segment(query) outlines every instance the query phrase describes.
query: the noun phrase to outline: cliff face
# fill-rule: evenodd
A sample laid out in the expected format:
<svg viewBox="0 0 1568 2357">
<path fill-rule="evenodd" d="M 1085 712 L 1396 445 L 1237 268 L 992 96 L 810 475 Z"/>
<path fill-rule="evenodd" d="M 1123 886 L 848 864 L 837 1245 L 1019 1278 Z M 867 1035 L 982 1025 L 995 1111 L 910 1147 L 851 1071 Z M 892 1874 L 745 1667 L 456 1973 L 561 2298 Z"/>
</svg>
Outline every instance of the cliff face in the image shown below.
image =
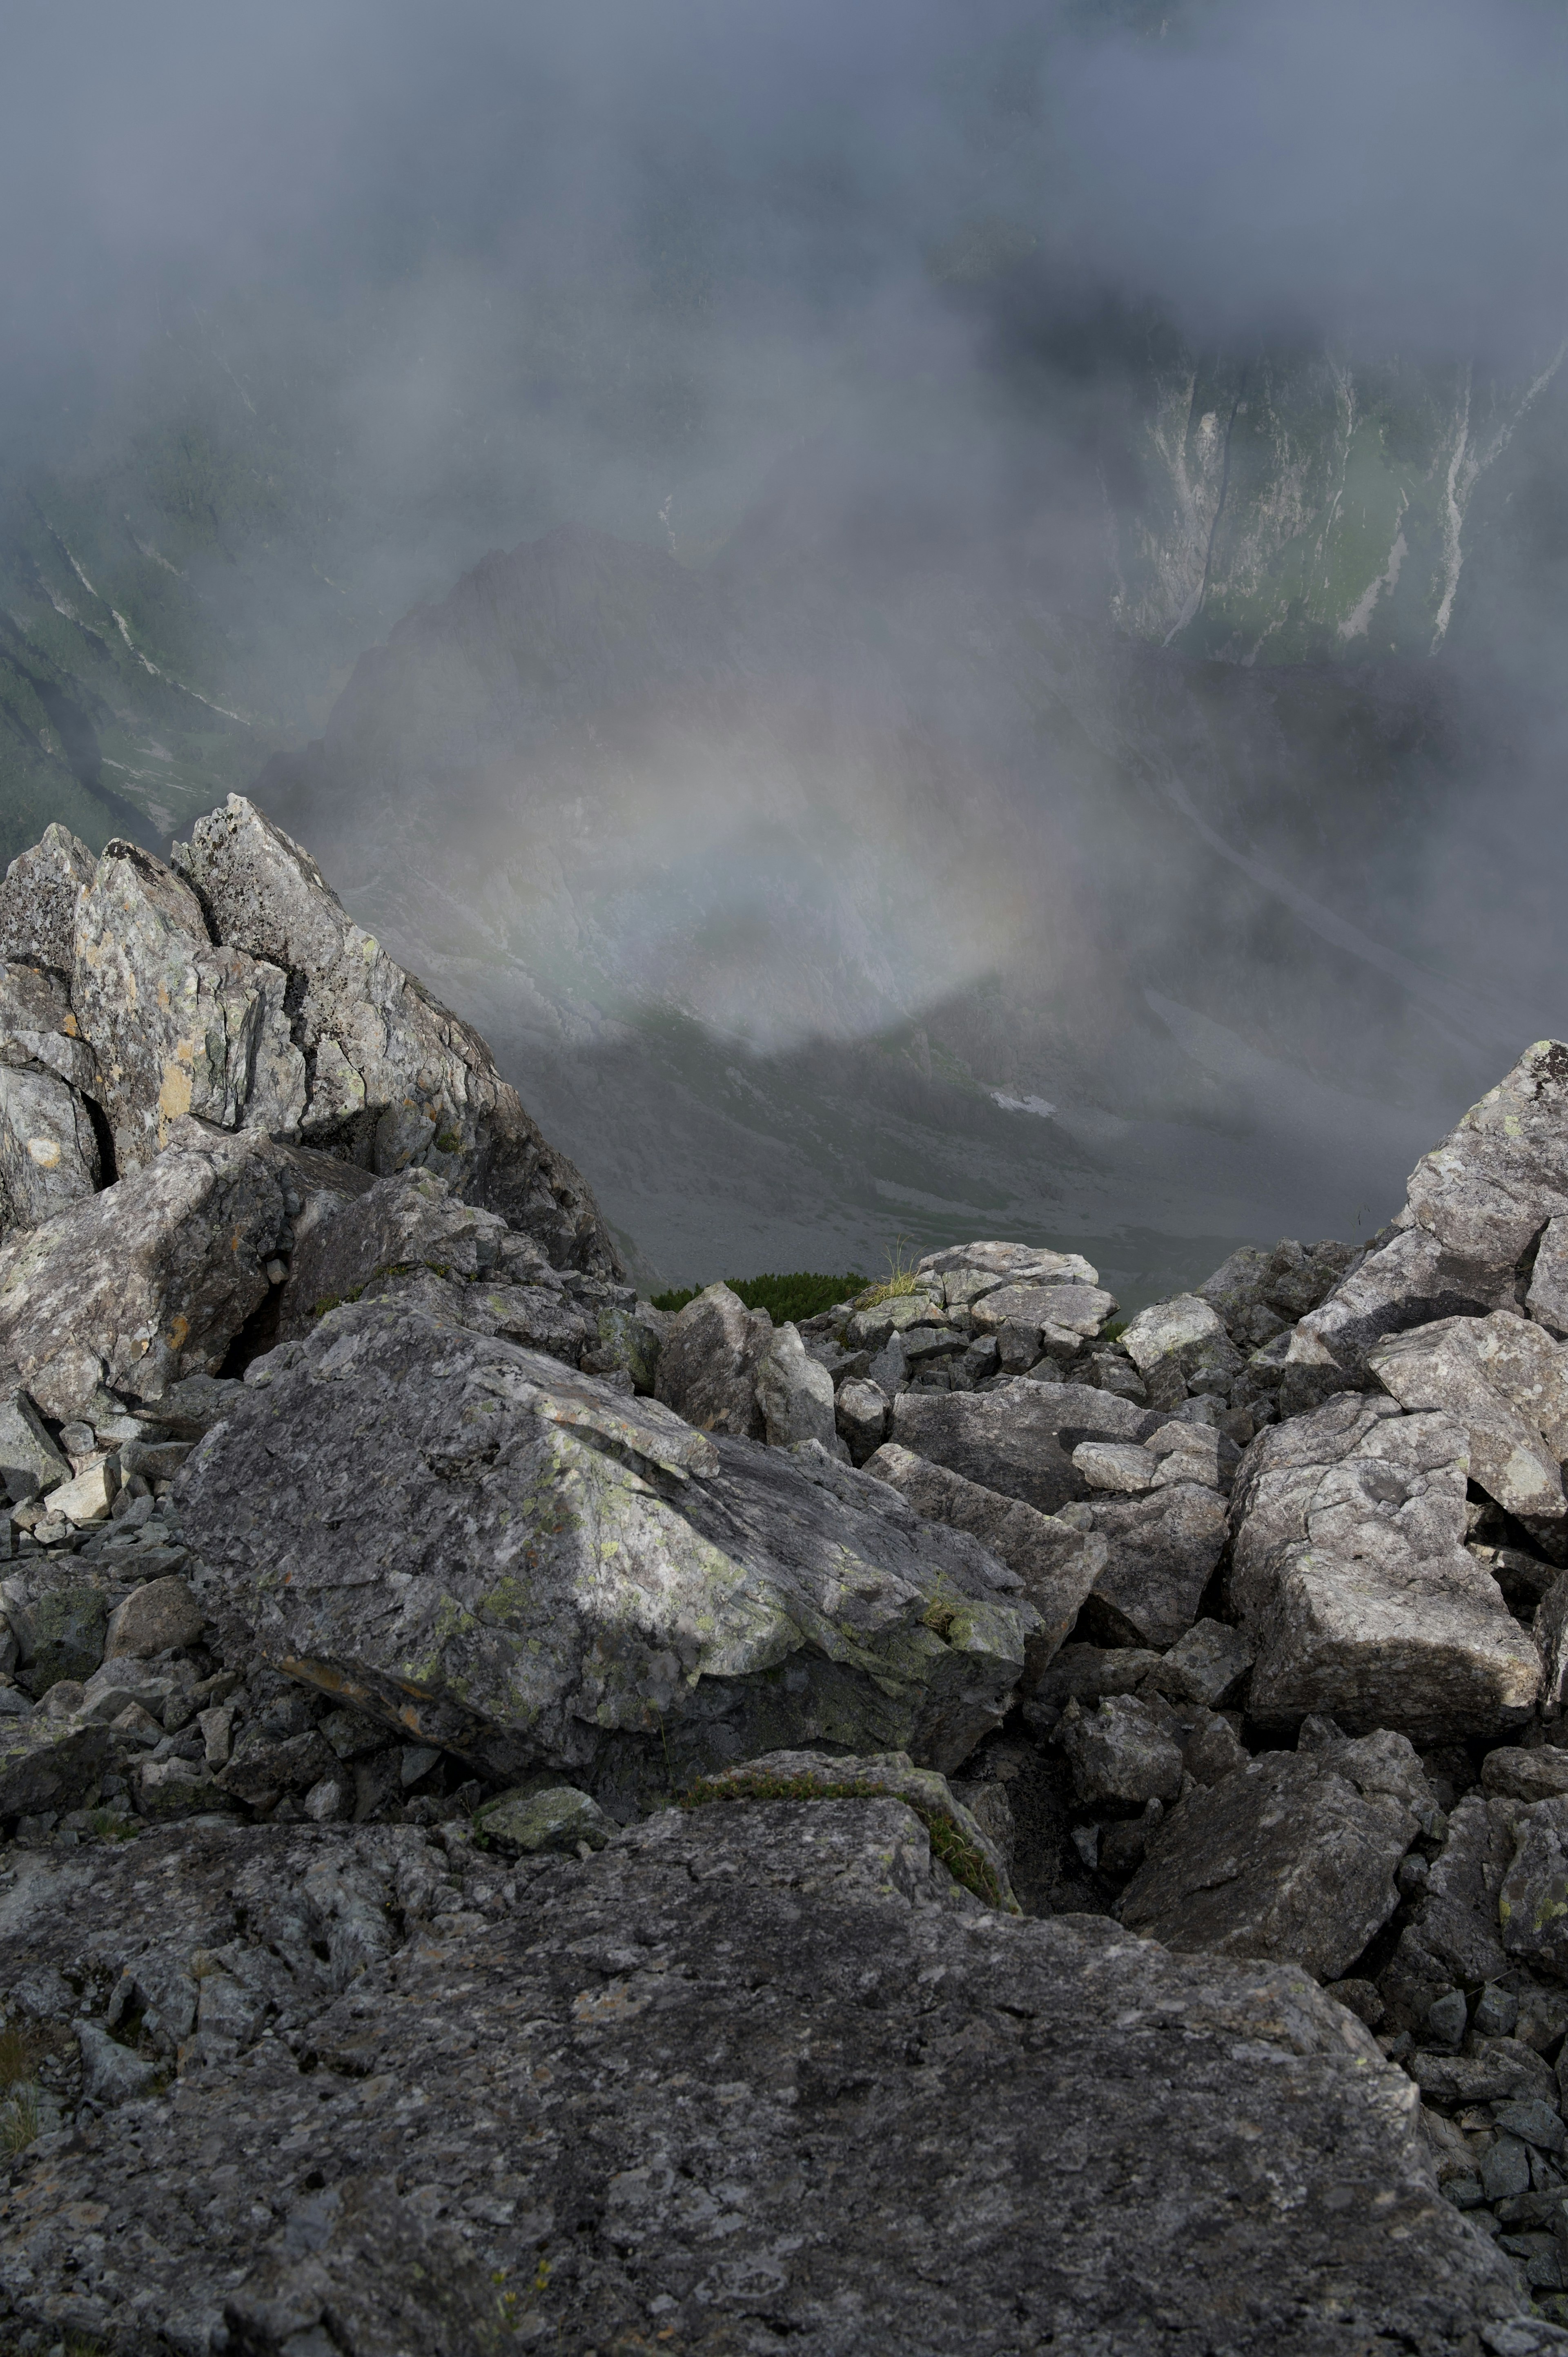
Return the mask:
<svg viewBox="0 0 1568 2357">
<path fill-rule="evenodd" d="M 1484 380 L 1470 365 L 1357 367 L 1331 356 L 1265 354 L 1229 365 L 1181 353 L 1149 370 L 1132 444 L 1142 496 L 1115 515 L 1116 581 L 1110 605 L 1119 625 L 1139 637 L 1234 662 L 1433 655 L 1446 640 L 1471 544 L 1473 507 L 1489 487 L 1521 426 L 1559 379 L 1565 352 L 1562 347 L 1512 383 Z"/>
<path fill-rule="evenodd" d="M 0 852 L 13 856 L 56 818 L 97 847 L 113 832 L 158 842 L 252 776 L 272 752 L 320 730 L 357 658 L 415 603 L 444 592 L 489 538 L 515 543 L 563 513 L 596 518 L 701 565 L 750 542 L 755 470 L 702 496 L 700 529 L 669 490 L 694 463 L 680 436 L 664 448 L 650 419 L 618 415 L 615 482 L 577 452 L 564 476 L 553 425 L 509 418 L 498 458 L 487 418 L 459 408 L 435 489 L 360 457 L 338 405 L 298 371 L 256 360 L 240 375 L 204 345 L 57 464 L 0 477 Z M 1242 665 L 1421 661 L 1466 635 L 1466 607 L 1477 563 L 1520 604 L 1555 606 L 1535 543 L 1556 511 L 1541 481 L 1560 475 L 1564 424 L 1562 352 L 1546 350 L 1506 372 L 1411 361 L 1370 367 L 1322 349 L 1274 344 L 1235 355 L 1190 348 L 1157 322 L 1057 316 L 1061 300 L 1007 269 L 939 291 L 975 313 L 985 354 L 974 383 L 937 389 L 930 447 L 888 473 L 886 499 L 916 521 L 945 480 L 948 530 L 972 543 L 1028 544 L 1054 564 L 1048 598 L 1137 642 Z M 854 458 L 862 478 L 900 444 L 927 394 L 904 386 Z M 376 353 L 350 357 L 356 382 L 376 384 Z"/>
</svg>

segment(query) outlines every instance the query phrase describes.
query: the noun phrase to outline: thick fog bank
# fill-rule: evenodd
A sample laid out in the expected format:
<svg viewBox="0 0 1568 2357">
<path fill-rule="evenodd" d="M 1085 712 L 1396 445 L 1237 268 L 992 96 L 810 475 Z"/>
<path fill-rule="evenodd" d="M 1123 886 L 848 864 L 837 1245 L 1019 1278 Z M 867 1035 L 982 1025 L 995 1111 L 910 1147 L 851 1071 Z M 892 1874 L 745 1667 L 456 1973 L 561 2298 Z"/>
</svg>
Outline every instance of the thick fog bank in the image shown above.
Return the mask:
<svg viewBox="0 0 1568 2357">
<path fill-rule="evenodd" d="M 351 906 L 487 1028 L 651 1265 L 683 1278 L 759 1261 L 880 1260 L 898 1234 L 1095 1235 L 1131 1284 L 1194 1274 L 1212 1241 L 1375 1227 L 1415 1155 L 1532 1037 L 1567 1026 L 1558 954 L 1568 455 L 1561 220 L 1568 111 L 1561 21 L 1534 6 L 943 5 L 718 9 L 696 0 L 579 12 L 336 5 L 227 18 L 169 1 L 140 17 L 81 4 L 19 26 L 0 111 L 0 185 L 14 228 L 0 262 L 0 834 L 13 853 L 53 818 L 160 842 L 231 788 L 250 786 L 321 855 Z"/>
</svg>

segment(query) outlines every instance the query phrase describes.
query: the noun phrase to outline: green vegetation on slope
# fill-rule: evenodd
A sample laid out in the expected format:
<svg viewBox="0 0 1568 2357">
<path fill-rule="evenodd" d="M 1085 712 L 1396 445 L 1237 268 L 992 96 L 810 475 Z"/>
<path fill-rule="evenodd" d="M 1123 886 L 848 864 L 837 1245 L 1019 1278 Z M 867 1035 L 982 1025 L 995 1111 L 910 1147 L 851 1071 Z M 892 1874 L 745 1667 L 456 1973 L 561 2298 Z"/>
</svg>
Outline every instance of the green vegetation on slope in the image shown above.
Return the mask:
<svg viewBox="0 0 1568 2357">
<path fill-rule="evenodd" d="M 787 1274 L 765 1274 L 747 1280 L 725 1280 L 748 1309 L 765 1308 L 776 1324 L 800 1321 L 818 1315 L 855 1296 L 865 1287 L 867 1280 L 856 1272 L 836 1276 L 810 1271 Z M 651 1297 L 654 1308 L 674 1314 L 685 1306 L 703 1289 L 696 1286 L 674 1289 Z"/>
</svg>

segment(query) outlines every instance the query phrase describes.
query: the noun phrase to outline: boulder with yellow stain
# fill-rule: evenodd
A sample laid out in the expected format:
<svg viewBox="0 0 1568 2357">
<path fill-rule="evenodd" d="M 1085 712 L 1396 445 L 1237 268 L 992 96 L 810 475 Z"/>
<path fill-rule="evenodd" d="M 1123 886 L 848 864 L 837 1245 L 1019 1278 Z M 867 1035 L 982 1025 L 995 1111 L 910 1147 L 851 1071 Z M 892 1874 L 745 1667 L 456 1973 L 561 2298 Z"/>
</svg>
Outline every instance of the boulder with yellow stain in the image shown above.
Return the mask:
<svg viewBox="0 0 1568 2357">
<path fill-rule="evenodd" d="M 76 905 L 71 996 L 75 1017 L 95 1054 L 97 1096 L 112 1132 L 120 1174 L 145 1168 L 168 1143 L 172 1125 L 188 1114 L 224 1130 L 297 1131 L 306 1103 L 306 1059 L 292 1039 L 285 972 L 239 949 L 215 944 L 198 896 L 169 867 L 138 846 L 119 840 L 110 843 Z"/>
<path fill-rule="evenodd" d="M 82 1094 L 54 1073 L 37 1066 L 16 1068 L 0 1061 L 0 1226 L 5 1233 L 38 1226 L 96 1191 L 102 1176 L 99 1150 L 88 1104 Z"/>
<path fill-rule="evenodd" d="M 308 855 L 242 796 L 231 795 L 225 807 L 199 821 L 173 856 L 225 943 L 292 976 L 293 1037 L 310 1061 L 309 1096 L 298 1121 L 302 1138 L 386 1177 L 415 1164 L 446 1178 L 456 1195 L 500 1214 L 512 1228 L 534 1235 L 553 1265 L 615 1277 L 621 1274 L 618 1254 L 588 1187 L 574 1166 L 548 1144 L 497 1068 L 484 1039 L 392 959 L 375 939 L 354 924 Z"/>
<path fill-rule="evenodd" d="M 95 1060 L 77 1025 L 65 974 L 36 960 L 0 963 L 0 1232 L 37 1225 L 97 1189 L 102 1179 L 100 1151 L 88 1097 L 95 1078 Z"/>
</svg>

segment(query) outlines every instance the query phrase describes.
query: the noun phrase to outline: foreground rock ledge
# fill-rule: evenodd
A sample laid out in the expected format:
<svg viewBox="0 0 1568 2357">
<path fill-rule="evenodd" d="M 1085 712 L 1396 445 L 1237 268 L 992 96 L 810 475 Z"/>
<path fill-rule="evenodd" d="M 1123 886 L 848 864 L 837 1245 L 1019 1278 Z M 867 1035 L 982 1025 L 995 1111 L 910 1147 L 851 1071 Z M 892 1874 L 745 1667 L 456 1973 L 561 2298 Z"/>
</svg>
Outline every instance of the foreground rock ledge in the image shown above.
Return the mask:
<svg viewBox="0 0 1568 2357">
<path fill-rule="evenodd" d="M 1414 2088 L 1299 1970 L 1172 1955 L 1094 1917 L 1025 1921 L 943 1899 L 922 1824 L 900 1802 L 734 1803 L 662 1814 L 623 1834 L 594 1859 L 507 1868 L 454 1841 L 448 1857 L 416 1829 L 176 1828 L 114 1853 L 27 1860 L 0 1915 L 0 1980 L 81 2054 L 103 2115 L 16 2162 L 0 2218 L 8 2329 L 91 2334 L 124 2357 L 176 2350 L 446 2357 L 500 2348 L 887 2357 L 1051 2350 L 1085 2357 L 1353 2357 L 1385 2349 L 1446 2357 L 1561 2346 L 1553 2328 L 1520 2322 L 1510 2268 L 1437 2194 L 1419 2153 Z"/>
</svg>

